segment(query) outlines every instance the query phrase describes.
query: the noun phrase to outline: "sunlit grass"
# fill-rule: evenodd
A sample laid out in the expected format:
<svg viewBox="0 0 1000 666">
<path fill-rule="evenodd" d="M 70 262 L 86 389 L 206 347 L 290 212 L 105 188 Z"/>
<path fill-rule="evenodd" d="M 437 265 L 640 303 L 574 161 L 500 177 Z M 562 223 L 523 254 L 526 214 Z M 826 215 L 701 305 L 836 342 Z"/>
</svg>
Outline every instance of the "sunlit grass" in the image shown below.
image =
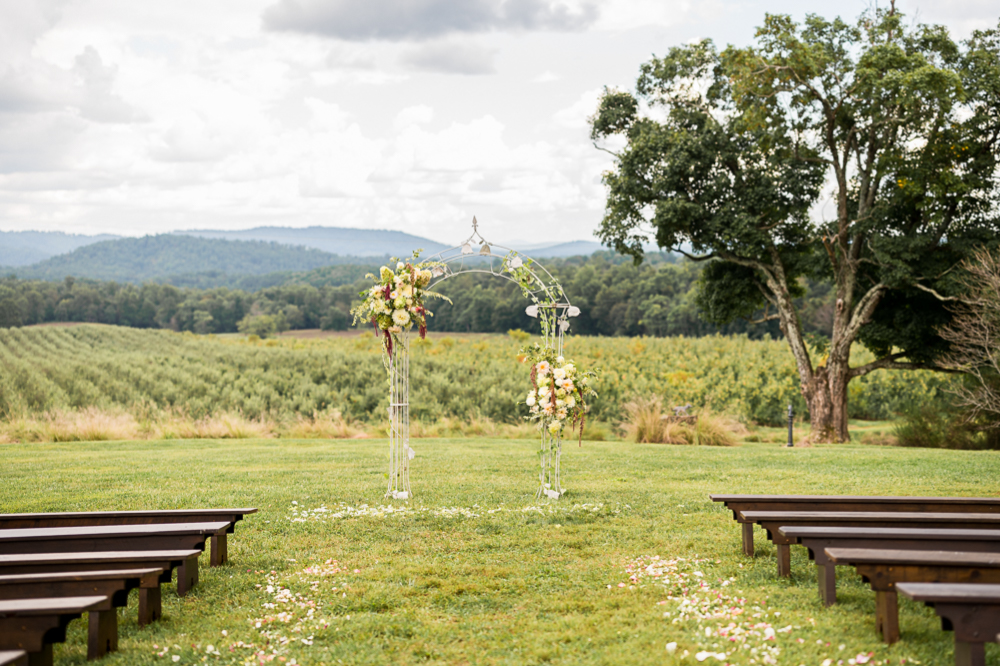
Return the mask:
<svg viewBox="0 0 1000 666">
<path fill-rule="evenodd" d="M 874 631 L 874 594 L 855 577 L 842 571 L 838 606 L 824 610 L 818 602 L 814 573 L 801 549 L 793 549 L 792 581 L 777 579 L 771 544 L 758 532 L 756 560 L 740 556 L 739 530 L 729 514 L 706 498 L 709 492 L 964 495 L 997 495 L 998 453 L 918 450 L 850 445 L 787 449 L 772 441 L 722 448 L 603 442 L 566 443 L 563 461 L 564 486 L 571 492 L 559 502 L 538 502 L 532 497 L 537 481 L 535 442 L 528 439 L 417 440 L 411 480 L 416 497 L 403 515 L 385 515 L 382 497 L 385 440 L 196 440 L 0 445 L 0 510 L 7 512 L 60 510 L 256 506 L 261 510 L 240 524 L 230 542 L 230 565 L 204 571 L 198 588 L 183 600 L 166 590 L 163 620 L 141 631 L 135 623 L 135 603 L 120 616 L 121 648 L 103 664 L 155 664 L 203 662 L 242 663 L 255 651 L 237 644 L 263 645 L 278 663 L 316 664 L 455 663 L 538 664 L 695 664 L 696 652 L 726 649 L 725 641 L 703 634 L 719 622 L 664 618 L 674 608 L 656 586 L 634 587 L 623 567 L 637 557 L 702 558 L 696 567 L 713 586 L 732 576 L 731 590 L 762 608 L 760 621 L 789 632 L 776 634 L 780 664 L 818 664 L 875 652 L 872 661 L 914 659 L 926 665 L 951 663 L 951 640 L 930 610 L 901 600 L 902 642 L 890 648 L 880 644 Z M 73 622 L 68 643 L 56 648 L 56 663 L 85 663 L 84 623 Z M 292 631 L 307 609 L 276 602 L 266 585 L 285 587 L 316 606 L 302 633 Z M 335 519 L 313 509 L 323 507 L 366 514 Z M 749 651 L 740 651 L 731 663 L 752 664 Z M 266 622 L 283 611 L 292 612 L 291 622 Z M 322 563 L 329 575 L 299 573 Z"/>
</svg>

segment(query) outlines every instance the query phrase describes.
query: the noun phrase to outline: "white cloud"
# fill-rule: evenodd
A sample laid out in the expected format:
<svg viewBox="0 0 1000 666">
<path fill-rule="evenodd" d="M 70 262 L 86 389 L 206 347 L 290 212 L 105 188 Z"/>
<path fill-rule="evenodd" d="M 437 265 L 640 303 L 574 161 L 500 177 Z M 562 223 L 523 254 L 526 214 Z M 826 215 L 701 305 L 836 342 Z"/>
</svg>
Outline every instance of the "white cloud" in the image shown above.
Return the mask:
<svg viewBox="0 0 1000 666">
<path fill-rule="evenodd" d="M 434 108 L 424 104 L 419 104 L 402 109 L 397 115 L 393 123 L 393 127 L 398 131 L 402 130 L 413 125 L 421 125 L 429 123 L 434 119 Z"/>
<path fill-rule="evenodd" d="M 422 45 L 406 50 L 402 57 L 402 62 L 411 68 L 431 72 L 449 74 L 477 75 L 492 74 L 496 72 L 493 60 L 496 53 L 495 49 L 490 49 L 474 44 L 462 44 L 445 42 Z"/>
<path fill-rule="evenodd" d="M 281 0 L 264 11 L 263 22 L 268 29 L 321 35 L 346 40 L 418 40 L 458 33 L 479 33 L 500 30 L 524 30 L 571 31 L 586 28 L 596 17 L 596 7 L 589 3 L 574 4 L 549 0 L 367 0 L 361 3 L 354 0 Z"/>
<path fill-rule="evenodd" d="M 560 80 L 559 76 L 548 70 L 547 70 L 530 79 L 532 83 L 547 83 Z"/>
<path fill-rule="evenodd" d="M 603 88 L 596 88 L 585 92 L 570 106 L 556 112 L 553 117 L 556 123 L 562 126 L 573 129 L 580 129 L 589 127 L 588 118 L 596 112 L 600 98 L 603 92 Z"/>
</svg>

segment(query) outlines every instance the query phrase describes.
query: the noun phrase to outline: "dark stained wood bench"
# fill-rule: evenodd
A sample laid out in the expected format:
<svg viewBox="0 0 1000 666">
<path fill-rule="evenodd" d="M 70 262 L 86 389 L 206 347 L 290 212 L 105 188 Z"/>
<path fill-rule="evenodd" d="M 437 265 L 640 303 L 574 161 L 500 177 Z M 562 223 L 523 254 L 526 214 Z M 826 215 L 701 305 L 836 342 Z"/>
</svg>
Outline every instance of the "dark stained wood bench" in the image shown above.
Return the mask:
<svg viewBox="0 0 1000 666">
<path fill-rule="evenodd" d="M 235 532 L 235 524 L 246 516 L 257 512 L 257 508 L 220 508 L 218 509 L 199 509 L 120 511 L 70 512 L 40 513 L 0 514 L 0 529 L 18 529 L 33 528 L 155 524 L 208 522 L 225 521 L 230 523 L 225 533 L 213 535 L 211 541 L 210 566 L 218 566 L 228 561 L 227 535 Z"/>
<path fill-rule="evenodd" d="M 22 650 L 0 650 L 0 666 L 28 666 L 28 653 Z"/>
<path fill-rule="evenodd" d="M 1000 553 L 1000 530 L 983 530 L 899 528 L 789 526 L 780 528 L 778 532 L 788 540 L 806 546 L 810 558 L 816 563 L 820 598 L 828 606 L 836 603 L 836 579 L 835 566 L 826 555 L 826 550 L 833 548 L 885 549 L 926 551 L 931 550 L 959 551 L 985 553 Z"/>
<path fill-rule="evenodd" d="M 943 631 L 954 631 L 956 666 L 985 666 L 985 643 L 994 641 L 1000 628 L 1000 585 L 991 584 L 927 583 L 906 582 L 896 585 L 898 593 L 909 599 L 920 602 L 934 608 L 941 620 Z"/>
<path fill-rule="evenodd" d="M 170 583 L 173 570 L 177 569 L 177 595 L 183 597 L 198 581 L 198 561 L 201 551 L 194 549 L 181 550 L 149 551 L 112 551 L 69 553 L 38 553 L 11 555 L 0 555 L 0 574 L 4 575 L 61 572 L 96 571 L 111 569 L 131 569 L 158 568 L 163 570 L 160 583 Z M 140 624 L 144 625 L 160 617 L 161 600 L 158 588 L 147 590 L 146 595 L 140 594 Z M 142 606 L 145 598 L 147 607 Z"/>
<path fill-rule="evenodd" d="M 88 659 L 98 659 L 108 652 L 117 651 L 117 608 L 127 606 L 129 591 L 138 587 L 142 593 L 154 588 L 158 594 L 163 568 L 145 568 L 141 569 L 32 574 L 0 575 L 0 600 L 90 596 L 107 596 L 107 603 L 89 613 L 88 624 Z"/>
<path fill-rule="evenodd" d="M 11 650 L 23 650 L 28 653 L 30 666 L 52 666 L 52 644 L 65 641 L 65 630 L 69 622 L 95 609 L 107 601 L 101 596 L 73 597 L 7 600 L 0 600 L 0 649 Z"/>
<path fill-rule="evenodd" d="M 989 583 L 1000 584 L 1000 554 L 942 551 L 887 550 L 840 548 L 827 548 L 825 556 L 835 565 L 852 565 L 876 593 L 876 628 L 888 645 L 897 642 L 900 638 L 896 584 L 903 582 L 970 583 Z"/>
<path fill-rule="evenodd" d="M 191 549 L 204 550 L 206 541 L 212 536 L 225 532 L 228 522 L 209 522 L 205 523 L 155 524 L 143 525 L 38 528 L 0 530 L 0 554 L 11 554 L 129 550 L 184 550 Z"/>
<path fill-rule="evenodd" d="M 1000 514 L 947 513 L 931 512 L 841 512 L 747 511 L 741 514 L 746 520 L 760 525 L 767 533 L 768 537 L 776 546 L 778 575 L 785 577 L 790 576 L 790 546 L 796 542 L 778 531 L 780 527 L 803 526 L 832 527 L 915 527 L 929 529 L 1000 529 Z"/>
<path fill-rule="evenodd" d="M 802 511 L 807 510 L 829 512 L 849 511 L 910 512 L 1000 513 L 1000 498 L 964 497 L 855 496 L 823 495 L 757 495 L 709 494 L 711 500 L 722 503 L 733 512 L 733 517 L 742 527 L 743 552 L 750 557 L 754 557 L 753 522 L 746 521 L 740 514 L 745 511 Z"/>
</svg>

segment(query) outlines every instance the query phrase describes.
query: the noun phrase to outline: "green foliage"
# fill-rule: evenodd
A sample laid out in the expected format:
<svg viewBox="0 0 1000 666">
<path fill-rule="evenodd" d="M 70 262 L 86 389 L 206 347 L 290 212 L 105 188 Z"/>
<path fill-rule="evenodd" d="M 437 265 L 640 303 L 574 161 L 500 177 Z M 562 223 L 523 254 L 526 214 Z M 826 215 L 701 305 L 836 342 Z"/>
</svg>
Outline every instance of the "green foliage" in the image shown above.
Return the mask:
<svg viewBox="0 0 1000 666">
<path fill-rule="evenodd" d="M 274 314 L 248 314 L 236 324 L 239 332 L 248 335 L 254 335 L 261 339 L 271 337 L 288 330 L 289 326 L 288 322 L 283 313 Z"/>
<path fill-rule="evenodd" d="M 259 342 L 158 331 L 86 325 L 82 326 L 0 329 L 0 414 L 20 414 L 89 407 L 131 409 L 140 404 L 152 409 L 175 409 L 197 418 L 219 412 L 241 413 L 248 418 L 304 416 L 335 410 L 351 421 L 381 423 L 385 414 L 384 374 L 379 343 L 370 334 L 315 340 L 275 339 Z M 669 406 L 689 403 L 751 422 L 781 425 L 790 402 L 800 416 L 806 413 L 792 362 L 779 341 L 717 336 L 701 338 L 610 338 L 571 336 L 566 339 L 565 355 L 600 373 L 588 421 L 616 421 L 624 416 L 623 405 L 635 396 L 657 395 Z M 527 411 L 521 403 L 526 393 L 528 369 L 515 358 L 521 343 L 506 336 L 430 336 L 427 342 L 411 349 L 411 417 L 429 424 L 444 418 L 481 417 L 504 423 L 517 423 Z M 938 399 L 950 378 L 923 371 L 873 373 L 852 384 L 852 416 L 889 418 L 908 404 Z"/>
<path fill-rule="evenodd" d="M 263 314 L 283 313 L 292 329 L 317 328 L 344 330 L 350 322 L 348 313 L 364 283 L 360 282 L 338 283 L 369 267 L 335 266 L 325 273 L 306 273 L 280 286 L 259 289 L 253 292 L 227 288 L 199 289 L 153 284 L 137 285 L 69 279 L 60 283 L 0 278 L 0 326 L 16 326 L 58 321 L 94 322 L 145 328 L 165 328 L 213 333 L 237 332 L 236 324 L 255 307 Z M 636 268 L 623 257 L 607 252 L 547 264 L 573 303 L 582 308 L 581 316 L 572 320 L 572 333 L 612 335 L 698 336 L 715 333 L 750 333 L 755 336 L 780 334 L 776 325 L 749 327 L 743 320 L 719 327 L 702 320 L 696 300 L 701 264 L 684 261 L 675 263 L 673 255 L 650 253 L 645 264 Z M 461 275 L 440 284 L 440 291 L 453 300 L 436 302 L 430 329 L 473 332 L 538 331 L 538 322 L 523 313 L 528 302 L 514 283 L 480 275 Z M 804 299 L 814 304 L 803 320 L 807 329 L 829 334 L 830 292 L 821 285 L 811 285 Z"/>
<path fill-rule="evenodd" d="M 950 405 L 927 401 L 908 406 L 904 414 L 904 420 L 895 426 L 894 433 L 899 446 L 950 449 L 972 449 L 989 448 L 990 443 L 983 434 L 978 435 L 963 422 L 961 415 L 953 409 L 949 409 Z"/>
<path fill-rule="evenodd" d="M 523 343 L 530 339 L 531 335 L 525 331 L 518 329 L 511 329 L 507 331 L 507 335 L 513 340 L 520 343 Z"/>
</svg>

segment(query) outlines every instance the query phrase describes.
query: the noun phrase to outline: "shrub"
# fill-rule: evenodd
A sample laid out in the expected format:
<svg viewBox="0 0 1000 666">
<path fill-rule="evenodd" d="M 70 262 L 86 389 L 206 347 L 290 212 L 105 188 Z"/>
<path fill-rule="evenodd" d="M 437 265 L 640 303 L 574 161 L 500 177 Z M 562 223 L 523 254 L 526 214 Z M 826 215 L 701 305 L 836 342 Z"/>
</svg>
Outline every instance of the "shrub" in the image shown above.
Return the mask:
<svg viewBox="0 0 1000 666">
<path fill-rule="evenodd" d="M 899 446 L 954 449 L 970 449 L 979 448 L 975 435 L 953 411 L 944 403 L 927 401 L 918 404 L 908 409 L 904 414 L 904 420 L 895 426 L 894 433 Z"/>
</svg>

